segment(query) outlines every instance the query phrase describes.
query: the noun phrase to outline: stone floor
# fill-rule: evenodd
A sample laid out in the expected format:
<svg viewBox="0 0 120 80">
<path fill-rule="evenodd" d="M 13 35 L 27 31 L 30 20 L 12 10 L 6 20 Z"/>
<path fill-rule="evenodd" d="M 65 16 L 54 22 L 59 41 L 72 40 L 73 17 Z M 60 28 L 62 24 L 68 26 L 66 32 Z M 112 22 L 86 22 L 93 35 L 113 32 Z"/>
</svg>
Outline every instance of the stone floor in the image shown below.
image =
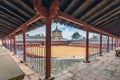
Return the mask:
<svg viewBox="0 0 120 80">
<path fill-rule="evenodd" d="M 40 80 L 40 78 L 43 78 L 39 75 L 40 74 L 36 72 L 31 69 L 26 65 L 28 64 L 22 63 L 21 62 L 21 61 L 18 57 L 17 55 L 13 55 L 12 56 L 13 52 L 11 52 L 5 48 L 4 47 L 0 47 L 0 52 L 4 53 L 8 52 L 6 53 L 10 53 L 10 55 L 16 62 L 24 73 L 25 75 L 24 79 L 22 80 Z M 1 80 L 1 79 L 0 78 L 0 80 Z"/>
<path fill-rule="evenodd" d="M 11 56 L 7 50 L 3 49 L 0 47 L 0 80 L 6 80 L 11 79 L 9 80 L 14 79 L 18 79 L 19 80 L 23 79 L 25 74 L 24 73 L 20 68 L 13 58 Z"/>
<path fill-rule="evenodd" d="M 86 63 L 82 62 L 73 67 L 69 67 L 68 69 L 61 71 L 61 73 L 55 75 L 55 80 L 120 80 L 120 57 L 115 57 L 115 52 L 113 51 L 109 53 L 107 53 L 103 56 L 102 57 L 98 57 L 94 60 L 89 63 Z M 25 74 L 24 80 L 44 80 L 39 78 L 42 77 L 38 74 L 40 73 L 35 72 L 28 67 L 25 63 L 21 63 L 20 61 L 22 61 L 16 56 L 11 55 L 13 58 L 18 64 Z M 0 50 L 6 50 L 5 48 L 1 48 Z M 13 53 L 7 50 L 8 52 L 12 54 Z"/>
<path fill-rule="evenodd" d="M 115 52 L 113 51 L 109 53 L 108 53 L 101 57 L 96 58 L 95 60 L 89 63 L 86 63 L 82 62 L 77 65 L 75 66 L 77 67 L 71 67 L 66 70 L 64 70 L 60 73 L 54 76 L 57 78 L 54 80 L 120 80 L 120 57 L 115 57 Z"/>
</svg>

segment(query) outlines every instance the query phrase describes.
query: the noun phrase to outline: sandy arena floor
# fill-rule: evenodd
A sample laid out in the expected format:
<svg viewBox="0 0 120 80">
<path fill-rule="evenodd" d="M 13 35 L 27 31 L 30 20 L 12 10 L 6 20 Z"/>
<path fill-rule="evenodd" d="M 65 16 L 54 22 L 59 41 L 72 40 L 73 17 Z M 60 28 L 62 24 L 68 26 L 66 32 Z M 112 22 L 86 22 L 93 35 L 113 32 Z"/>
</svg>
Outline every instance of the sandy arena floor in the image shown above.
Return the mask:
<svg viewBox="0 0 120 80">
<path fill-rule="evenodd" d="M 51 49 L 52 55 L 52 57 L 59 58 L 73 58 L 74 57 L 75 58 L 84 57 L 85 55 L 86 48 L 85 47 L 81 47 L 69 46 L 52 46 L 52 51 Z M 39 56 L 45 56 L 45 48 L 34 47 L 31 47 L 27 48 L 27 53 L 32 54 Z M 94 48 L 89 48 L 89 53 L 92 54 L 97 53 L 98 49 Z"/>
</svg>

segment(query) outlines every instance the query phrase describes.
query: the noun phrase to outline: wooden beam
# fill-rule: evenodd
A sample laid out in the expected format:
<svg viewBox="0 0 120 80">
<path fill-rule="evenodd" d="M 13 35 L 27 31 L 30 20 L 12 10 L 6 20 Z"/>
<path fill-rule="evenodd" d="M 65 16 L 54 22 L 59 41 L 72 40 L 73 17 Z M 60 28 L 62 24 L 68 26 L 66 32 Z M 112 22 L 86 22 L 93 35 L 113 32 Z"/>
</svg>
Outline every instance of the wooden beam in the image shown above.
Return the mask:
<svg viewBox="0 0 120 80">
<path fill-rule="evenodd" d="M 59 13 L 58 17 L 63 19 L 74 23 L 84 27 L 85 23 L 69 15 L 63 12 L 59 12 Z"/>
<path fill-rule="evenodd" d="M 77 19 L 72 16 L 69 15 L 63 12 L 59 12 L 58 17 L 63 19 L 74 23 L 85 28 L 88 28 L 99 33 L 101 32 L 106 35 L 109 35 L 107 34 L 111 35 L 111 34 L 97 28 L 93 27 L 90 25 L 86 23 L 84 23 L 84 22 Z M 85 26 L 86 24 L 87 26 L 88 27 Z"/>
<path fill-rule="evenodd" d="M 10 34 L 9 35 L 13 34 L 14 32 L 18 32 L 19 31 L 23 28 L 24 28 L 26 24 L 26 28 L 27 27 L 31 24 L 39 20 L 44 18 L 45 17 L 39 15 L 39 14 L 37 15 L 36 15 L 32 18 L 19 27 L 12 33 Z"/>
</svg>

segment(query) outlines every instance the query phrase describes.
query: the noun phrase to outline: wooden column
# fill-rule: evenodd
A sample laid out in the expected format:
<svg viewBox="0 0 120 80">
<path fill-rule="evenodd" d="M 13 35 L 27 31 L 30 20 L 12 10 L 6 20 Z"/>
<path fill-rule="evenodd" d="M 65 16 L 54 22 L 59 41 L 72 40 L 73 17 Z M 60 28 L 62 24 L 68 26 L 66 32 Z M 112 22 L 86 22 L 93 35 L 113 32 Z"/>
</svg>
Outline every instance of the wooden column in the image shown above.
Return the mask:
<svg viewBox="0 0 120 80">
<path fill-rule="evenodd" d="M 16 55 L 16 33 L 14 33 L 14 55 Z"/>
<path fill-rule="evenodd" d="M 10 51 L 12 51 L 12 40 L 11 42 L 12 36 L 10 36 Z"/>
<path fill-rule="evenodd" d="M 99 50 L 100 48 L 99 52 L 100 50 L 100 56 L 102 56 L 102 33 L 100 33 L 100 45 Z"/>
<path fill-rule="evenodd" d="M 112 51 L 113 49 L 113 36 L 112 39 L 112 46 L 111 44 L 112 47 Z"/>
<path fill-rule="evenodd" d="M 120 46 L 120 38 L 119 40 L 119 48 Z"/>
<path fill-rule="evenodd" d="M 4 46 L 3 43 L 3 38 L 2 41 L 2 46 Z"/>
<path fill-rule="evenodd" d="M 116 48 L 116 36 L 115 38 L 115 50 Z"/>
<path fill-rule="evenodd" d="M 52 20 L 49 16 L 49 15 L 45 18 L 46 28 L 46 79 L 50 78 L 51 76 L 51 26 Z"/>
<path fill-rule="evenodd" d="M 86 28 L 86 57 L 84 62 L 89 63 L 90 62 L 89 59 L 89 29 Z"/>
<path fill-rule="evenodd" d="M 5 46 L 7 49 L 7 38 L 5 38 Z"/>
<path fill-rule="evenodd" d="M 26 26 L 25 28 L 23 28 L 21 29 L 23 33 L 23 61 L 27 62 L 26 61 L 26 33 L 25 35 L 27 28 Z"/>
<path fill-rule="evenodd" d="M 118 47 L 118 37 L 117 39 L 117 49 Z"/>
<path fill-rule="evenodd" d="M 109 52 L 109 37 L 108 35 L 107 44 L 107 52 Z"/>
</svg>

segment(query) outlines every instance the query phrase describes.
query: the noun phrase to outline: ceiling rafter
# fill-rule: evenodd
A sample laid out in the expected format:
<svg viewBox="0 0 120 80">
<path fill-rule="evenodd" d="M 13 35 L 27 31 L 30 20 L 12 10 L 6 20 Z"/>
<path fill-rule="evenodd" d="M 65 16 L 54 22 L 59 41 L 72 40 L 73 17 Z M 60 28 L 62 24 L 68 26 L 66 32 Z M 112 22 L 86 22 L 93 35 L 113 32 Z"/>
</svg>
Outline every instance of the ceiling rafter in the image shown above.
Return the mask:
<svg viewBox="0 0 120 80">
<path fill-rule="evenodd" d="M 105 11 L 109 9 L 113 6 L 117 4 L 119 4 L 119 2 L 120 0 L 114 0 L 114 2 L 108 5 L 103 9 L 99 11 L 92 16 L 85 20 L 85 22 L 89 22 L 90 21 L 94 18 L 101 14 Z"/>
<path fill-rule="evenodd" d="M 16 18 L 21 21 L 25 21 L 26 20 L 22 18 L 22 15 L 21 17 L 15 13 L 4 7 L 0 5 L 0 8 L 5 9 L 3 10 L 7 11 L 13 15 L 19 18 Z"/>
<path fill-rule="evenodd" d="M 16 10 L 22 14 L 29 18 L 30 18 L 32 17 L 20 9 L 18 8 L 17 7 L 6 0 L 3 0 L 4 3 Z"/>
<path fill-rule="evenodd" d="M 90 6 L 88 5 L 90 5 L 94 2 L 96 1 L 94 0 L 89 0 L 87 1 L 75 11 L 72 15 L 73 16 L 77 17 L 77 15 L 79 15 L 82 11 L 88 7 Z"/>
<path fill-rule="evenodd" d="M 15 0 L 16 3 L 20 4 L 28 10 L 33 14 L 35 14 L 35 11 L 32 9 L 21 0 Z"/>
<path fill-rule="evenodd" d="M 6 28 L 2 25 L 0 25 L 0 30 L 4 30 L 6 32 L 11 33 L 12 31 Z"/>
<path fill-rule="evenodd" d="M 12 19 L 8 17 L 5 15 L 1 14 L 0 16 L 6 19 L 7 20 L 11 21 L 11 22 L 16 24 L 19 25 L 21 24 L 17 22 L 16 22 Z"/>
<path fill-rule="evenodd" d="M 5 23 L 4 23 L 0 24 L 1 25 L 5 25 L 5 28 L 7 28 L 14 31 L 15 28 L 11 27 L 12 26 Z M 1 22 L 0 21 L 0 23 L 1 23 Z"/>
<path fill-rule="evenodd" d="M 120 14 L 120 11 L 118 11 L 116 12 L 110 16 L 104 19 L 103 19 L 95 24 L 94 26 L 101 24 L 103 22 L 107 21 L 113 17 Z"/>
<path fill-rule="evenodd" d="M 109 0 L 104 0 L 102 1 L 92 9 L 83 16 L 79 18 L 84 21 L 84 20 L 92 15 L 99 9 L 105 5 L 108 1 L 111 1 Z"/>
<path fill-rule="evenodd" d="M 112 14 L 113 14 L 118 11 L 120 10 L 120 7 L 118 7 L 114 9 L 108 13 L 107 13 L 94 21 L 90 24 L 94 24 L 93 25 L 96 23 L 107 17 L 108 17 Z"/>
<path fill-rule="evenodd" d="M 101 25 L 97 26 L 98 27 L 104 27 L 108 24 L 115 20 L 119 19 L 120 17 L 117 16 L 113 18 L 110 18 L 110 20 L 102 23 Z"/>
<path fill-rule="evenodd" d="M 4 33 L 8 34 L 10 33 L 2 29 L 0 29 L 0 32 L 4 32 Z"/>
<path fill-rule="evenodd" d="M 8 24 L 9 24 L 14 28 L 17 26 L 13 24 L 8 21 L 3 19 L 4 18 L 0 18 L 0 20 L 6 22 Z"/>
<path fill-rule="evenodd" d="M 0 10 L 0 14 L 5 16 L 13 20 L 13 21 L 20 22 L 18 23 L 22 24 L 22 22 L 11 16 L 1 11 Z"/>
</svg>

